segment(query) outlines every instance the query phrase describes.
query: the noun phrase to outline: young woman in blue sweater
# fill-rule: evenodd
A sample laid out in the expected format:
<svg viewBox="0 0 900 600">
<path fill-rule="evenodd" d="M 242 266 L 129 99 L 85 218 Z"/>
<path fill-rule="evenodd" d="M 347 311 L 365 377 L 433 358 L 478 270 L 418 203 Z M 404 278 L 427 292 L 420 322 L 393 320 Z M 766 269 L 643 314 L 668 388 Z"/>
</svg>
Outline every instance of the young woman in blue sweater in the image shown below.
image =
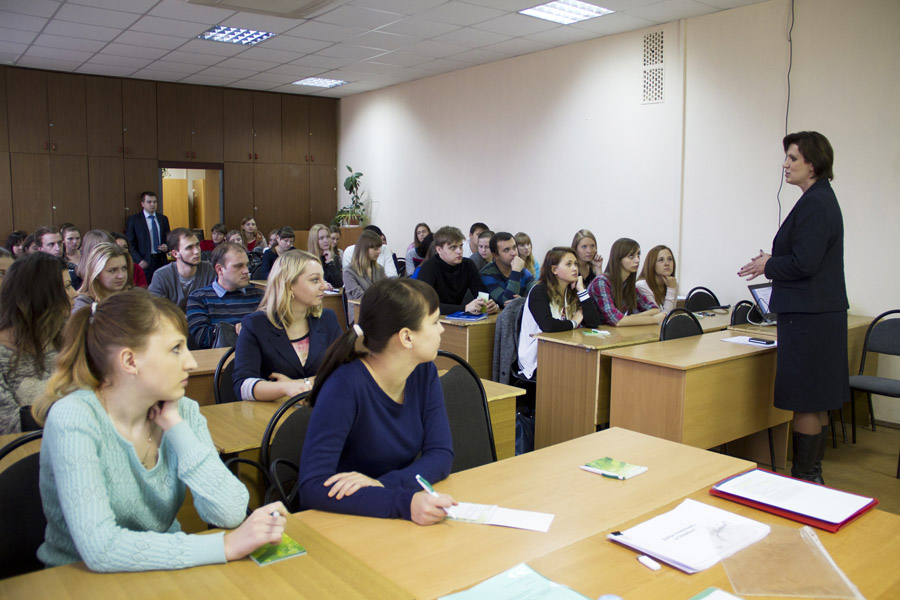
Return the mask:
<svg viewBox="0 0 900 600">
<path fill-rule="evenodd" d="M 95 303 L 72 315 L 64 331 L 64 342 L 45 396 L 34 405 L 35 419 L 45 423 L 40 459 L 40 490 L 48 527 L 37 557 L 49 567 L 83 560 L 92 571 L 135 571 L 182 568 L 242 558 L 264 544 L 281 540 L 287 510 L 278 502 L 258 509 L 244 521 L 248 498 L 247 489 L 226 469 L 215 449 L 197 403 L 183 396 L 189 373 L 197 366 L 186 345 L 187 328 L 184 313 L 168 300 L 138 289 L 115 294 L 99 304 Z M 200 517 L 216 527 L 237 528 L 224 534 L 188 535 L 181 532 L 176 516 L 189 486 Z"/>
<path fill-rule="evenodd" d="M 300 507 L 375 517 L 408 519 L 422 526 L 440 522 L 455 501 L 447 495 L 432 496 L 421 490 L 414 476 L 418 474 L 433 483 L 448 477 L 453 459 L 452 441 L 442 391 L 434 363 L 442 332 L 437 294 L 429 285 L 411 279 L 386 279 L 373 283 L 362 298 L 357 324 L 330 346 L 317 377 L 309 401 L 314 407 L 304 445 L 300 469 Z"/>
</svg>

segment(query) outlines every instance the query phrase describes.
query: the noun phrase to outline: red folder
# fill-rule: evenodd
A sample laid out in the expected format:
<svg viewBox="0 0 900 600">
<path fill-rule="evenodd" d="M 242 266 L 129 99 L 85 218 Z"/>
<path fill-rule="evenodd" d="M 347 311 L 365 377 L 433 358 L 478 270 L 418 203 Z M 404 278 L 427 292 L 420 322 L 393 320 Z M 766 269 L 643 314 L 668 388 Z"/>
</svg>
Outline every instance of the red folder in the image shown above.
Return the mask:
<svg viewBox="0 0 900 600">
<path fill-rule="evenodd" d="M 876 506 L 880 502 L 873 498 L 871 502 L 866 505 L 843 521 L 838 523 L 833 523 L 764 503 L 721 491 L 716 487 L 726 482 L 750 471 L 742 473 L 729 477 L 715 484 L 708 492 L 712 495 L 749 506 L 827 531 L 834 533 Z M 753 469 L 755 470 L 764 471 L 780 477 L 791 478 L 765 469 Z M 803 481 L 812 485 L 820 485 L 815 483 Z M 842 490 L 835 490 L 847 493 Z M 832 489 L 827 486 L 821 486 Z"/>
</svg>

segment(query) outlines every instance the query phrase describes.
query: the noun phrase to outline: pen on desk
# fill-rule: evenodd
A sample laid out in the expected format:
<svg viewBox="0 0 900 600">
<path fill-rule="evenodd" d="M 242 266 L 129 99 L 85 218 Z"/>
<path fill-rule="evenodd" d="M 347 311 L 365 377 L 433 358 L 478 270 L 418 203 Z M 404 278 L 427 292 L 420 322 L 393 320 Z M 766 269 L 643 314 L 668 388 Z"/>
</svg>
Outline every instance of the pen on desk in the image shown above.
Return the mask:
<svg viewBox="0 0 900 600">
<path fill-rule="evenodd" d="M 657 571 L 661 569 L 661 565 L 657 562 L 649 557 L 645 555 L 641 555 L 636 558 L 643 565 L 652 570 Z"/>
<path fill-rule="evenodd" d="M 429 482 L 420 475 L 418 473 L 415 477 L 420 486 L 429 494 L 436 497 L 439 497 L 439 495 L 433 488 Z M 448 508 L 442 508 L 448 516 L 452 518 L 456 518 L 452 511 L 452 507 Z"/>
</svg>

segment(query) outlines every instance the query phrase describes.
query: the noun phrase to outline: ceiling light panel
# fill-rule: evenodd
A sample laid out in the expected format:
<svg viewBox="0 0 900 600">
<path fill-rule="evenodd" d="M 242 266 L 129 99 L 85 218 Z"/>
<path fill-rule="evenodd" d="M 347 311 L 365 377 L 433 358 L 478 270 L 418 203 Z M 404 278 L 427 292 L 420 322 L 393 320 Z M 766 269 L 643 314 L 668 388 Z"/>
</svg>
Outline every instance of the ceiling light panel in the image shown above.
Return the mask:
<svg viewBox="0 0 900 600">
<path fill-rule="evenodd" d="M 292 83 L 293 85 L 314 87 L 329 88 L 337 87 L 346 84 L 347 82 L 343 80 L 321 78 L 315 77 L 309 77 Z"/>
<path fill-rule="evenodd" d="M 221 42 L 238 44 L 246 46 L 251 46 L 277 35 L 274 33 L 250 30 L 223 26 L 216 26 L 198 36 L 199 39 Z"/>
<path fill-rule="evenodd" d="M 522 14 L 547 20 L 565 25 L 571 24 L 609 14 L 613 13 L 614 11 L 577 0 L 559 0 L 518 12 Z"/>
</svg>

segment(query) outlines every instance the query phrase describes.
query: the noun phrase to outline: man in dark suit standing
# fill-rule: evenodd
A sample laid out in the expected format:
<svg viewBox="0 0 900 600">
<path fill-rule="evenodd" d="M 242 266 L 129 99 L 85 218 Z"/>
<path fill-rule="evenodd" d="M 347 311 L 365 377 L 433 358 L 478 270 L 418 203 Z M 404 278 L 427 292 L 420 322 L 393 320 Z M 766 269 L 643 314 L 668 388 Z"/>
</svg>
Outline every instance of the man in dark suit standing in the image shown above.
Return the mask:
<svg viewBox="0 0 900 600">
<path fill-rule="evenodd" d="M 165 242 L 170 231 L 169 222 L 166 216 L 157 213 L 158 201 L 156 194 L 150 191 L 140 193 L 140 201 L 143 211 L 127 217 L 126 236 L 128 240 L 133 260 L 144 269 L 148 283 L 152 280 L 153 272 L 166 264 L 166 253 L 169 251 Z"/>
</svg>

